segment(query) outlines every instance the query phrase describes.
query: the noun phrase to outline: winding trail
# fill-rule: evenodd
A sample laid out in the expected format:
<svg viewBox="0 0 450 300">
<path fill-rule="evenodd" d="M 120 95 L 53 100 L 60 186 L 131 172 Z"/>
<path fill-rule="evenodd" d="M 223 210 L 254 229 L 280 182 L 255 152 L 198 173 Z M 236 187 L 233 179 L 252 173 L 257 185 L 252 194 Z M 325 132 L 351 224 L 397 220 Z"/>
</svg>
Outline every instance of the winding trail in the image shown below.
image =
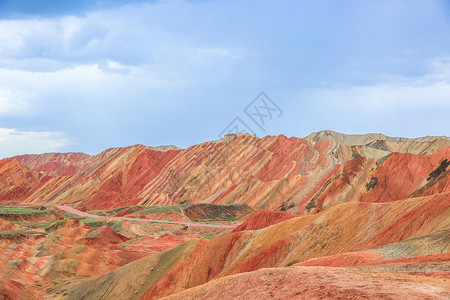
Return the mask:
<svg viewBox="0 0 450 300">
<path fill-rule="evenodd" d="M 127 221 L 131 221 L 152 222 L 158 223 L 177 224 L 187 226 L 207 227 L 218 228 L 234 228 L 238 226 L 228 225 L 207 224 L 205 223 L 183 222 L 162 220 L 144 219 L 124 217 L 107 217 L 90 214 L 73 208 L 69 206 L 54 206 L 58 208 L 77 215 L 89 218 L 107 219 Z"/>
</svg>

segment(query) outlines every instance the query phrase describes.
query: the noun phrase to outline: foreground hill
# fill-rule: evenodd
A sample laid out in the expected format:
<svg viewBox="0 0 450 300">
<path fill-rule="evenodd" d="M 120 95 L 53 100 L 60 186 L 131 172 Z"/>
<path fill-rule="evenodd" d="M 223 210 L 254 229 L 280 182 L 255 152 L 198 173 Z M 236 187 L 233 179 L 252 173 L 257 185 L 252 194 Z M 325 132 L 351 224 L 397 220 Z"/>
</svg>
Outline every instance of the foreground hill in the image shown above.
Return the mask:
<svg viewBox="0 0 450 300">
<path fill-rule="evenodd" d="M 208 228 L 196 222 L 189 229 L 173 221 L 175 207 L 163 207 L 168 215 L 159 212 L 164 210 L 160 207 L 148 208 L 141 207 L 123 208 L 118 212 L 123 212 L 123 217 L 109 217 L 114 211 L 94 212 L 105 217 L 83 217 L 68 213 L 56 207 L 30 206 L 10 206 L 0 206 L 0 299 L 43 299 L 44 295 L 53 294 L 59 285 L 69 282 L 73 283 L 104 274 L 141 258 L 156 254 L 191 240 L 208 239 L 225 234 L 231 230 L 229 222 L 208 223 Z M 144 218 L 157 216 L 158 219 L 153 222 Z M 188 219 L 181 221 L 194 222 Z"/>
<path fill-rule="evenodd" d="M 211 281 L 198 287 L 190 289 L 161 299 L 170 300 L 183 299 L 187 300 L 210 299 L 325 299 L 406 299 L 411 300 L 434 299 L 448 299 L 449 294 L 448 289 L 449 287 L 445 280 L 430 278 L 417 278 L 408 275 L 392 273 L 387 273 L 365 270 L 359 270 L 336 268 L 311 267 L 307 268 L 299 267 L 295 268 L 275 268 L 261 269 L 256 271 L 229 276 Z"/>
<path fill-rule="evenodd" d="M 380 204 L 360 203 L 354 202 L 337 205 L 321 213 L 310 216 L 291 218 L 260 230 L 235 231 L 225 236 L 209 240 L 193 240 L 155 256 L 150 256 L 129 264 L 103 276 L 76 284 L 69 284 L 60 288 L 67 291 L 67 296 L 61 299 L 99 299 L 99 297 L 127 299 L 155 299 L 185 290 L 225 276 L 253 271 L 265 268 L 296 268 L 296 264 L 320 257 L 331 257 L 322 263 L 317 262 L 313 265 L 328 266 L 340 261 L 338 255 L 334 260 L 332 255 L 342 254 L 365 250 L 360 255 L 365 261 L 359 265 L 378 263 L 419 256 L 418 262 L 434 261 L 425 256 L 446 254 L 450 251 L 448 236 L 450 225 L 450 194 L 446 193 L 441 195 L 410 199 Z M 398 283 L 400 289 L 394 298 L 403 295 L 401 289 L 409 290 L 408 294 L 414 294 L 414 289 L 409 287 L 409 281 L 413 282 L 419 280 L 411 278 L 402 284 Z M 369 276 L 367 271 L 354 270 L 349 273 L 354 276 L 363 278 Z M 419 272 L 415 269 L 402 273 L 426 273 L 433 274 L 433 267 L 429 271 L 425 265 Z M 319 281 L 314 284 L 316 293 L 310 294 L 317 297 L 323 292 L 319 288 L 323 281 Z M 441 288 L 450 286 L 448 282 L 443 279 L 435 282 Z M 297 270 L 290 271 L 286 269 L 284 279 Z M 267 288 L 276 293 L 276 285 Z M 269 275 L 264 284 L 272 283 Z M 381 275 L 384 281 L 390 275 Z M 389 271 L 399 272 L 394 268 Z M 337 271 L 333 276 L 339 276 Z"/>
</svg>

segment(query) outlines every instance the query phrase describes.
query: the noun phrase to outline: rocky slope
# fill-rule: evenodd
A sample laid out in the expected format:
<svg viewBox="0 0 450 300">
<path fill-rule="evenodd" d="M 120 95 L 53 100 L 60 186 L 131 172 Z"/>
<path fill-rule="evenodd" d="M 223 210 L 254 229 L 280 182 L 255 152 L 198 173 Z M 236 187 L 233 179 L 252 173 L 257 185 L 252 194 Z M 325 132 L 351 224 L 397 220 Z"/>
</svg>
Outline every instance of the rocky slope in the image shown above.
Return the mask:
<svg viewBox="0 0 450 300">
<path fill-rule="evenodd" d="M 22 164 L 36 171 L 49 175 L 72 176 L 83 171 L 88 167 L 91 156 L 83 153 L 47 153 L 40 155 L 23 155 L 12 157 L 12 159 L 16 160 Z"/>
<path fill-rule="evenodd" d="M 449 193 L 438 196 L 431 196 L 378 204 L 364 203 L 344 203 L 333 207 L 321 213 L 309 216 L 291 218 L 263 229 L 239 231 L 212 240 L 190 241 L 156 256 L 150 256 L 139 260 L 98 278 L 60 288 L 68 290 L 67 299 L 98 299 L 102 294 L 108 298 L 154 299 L 179 292 L 225 276 L 253 271 L 265 268 L 285 268 L 320 257 L 330 257 L 329 259 L 314 265 L 333 265 L 333 255 L 346 255 L 350 252 L 366 250 L 359 255 L 366 257 L 366 265 L 370 259 L 376 262 L 388 261 L 405 258 L 449 253 L 448 229 L 450 224 Z M 441 286 L 449 286 L 445 281 L 439 281 Z M 357 271 L 357 277 L 368 271 Z M 131 279 L 120 283 L 120 278 Z"/>
<path fill-rule="evenodd" d="M 424 155 L 431 154 L 446 146 L 450 146 L 450 138 L 445 136 L 435 137 L 437 136 L 430 136 L 412 139 L 399 137 L 390 137 L 383 134 L 375 134 L 349 135 L 344 134 L 328 130 L 317 132 L 308 135 L 305 139 L 316 141 L 325 140 L 336 140 L 348 146 L 365 146 L 390 152 L 398 152 Z"/>
<path fill-rule="evenodd" d="M 313 299 L 408 299 L 414 300 L 431 299 L 446 299 L 450 296 L 448 283 L 444 279 L 424 278 L 419 279 L 412 276 L 400 274 L 337 268 L 311 267 L 307 268 L 298 267 L 294 268 L 279 268 L 261 269 L 256 271 L 229 276 L 211 281 L 205 284 L 161 299 L 168 300 L 184 299 L 188 300 L 207 299 Z"/>
<path fill-rule="evenodd" d="M 13 159 L 4 159 L 0 161 L 0 203 L 4 202 L 13 201 L 19 202 L 26 201 L 30 195 L 32 195 L 35 190 L 43 186 L 50 178 L 25 166 Z"/>
<path fill-rule="evenodd" d="M 119 221 L 104 219 L 94 219 L 78 217 L 65 213 L 57 208 L 38 210 L 34 207 L 14 206 L 0 206 L 0 265 L 0 299 L 43 299 L 44 295 L 53 294 L 58 286 L 66 282 L 76 283 L 92 277 L 110 272 L 139 259 L 174 247 L 186 241 L 214 237 L 226 233 L 231 230 L 218 228 L 184 229 L 182 225 L 170 224 L 156 224 L 147 222 Z"/>
</svg>

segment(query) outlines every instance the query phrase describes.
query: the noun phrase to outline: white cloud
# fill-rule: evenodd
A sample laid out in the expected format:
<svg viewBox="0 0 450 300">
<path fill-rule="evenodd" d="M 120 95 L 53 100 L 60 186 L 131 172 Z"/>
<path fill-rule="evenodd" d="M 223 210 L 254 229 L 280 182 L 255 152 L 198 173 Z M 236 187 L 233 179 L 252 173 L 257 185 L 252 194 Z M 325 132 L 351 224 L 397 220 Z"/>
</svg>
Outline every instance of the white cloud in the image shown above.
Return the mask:
<svg viewBox="0 0 450 300">
<path fill-rule="evenodd" d="M 304 90 L 300 91 L 298 96 L 311 102 L 322 103 L 324 107 L 338 110 L 345 108 L 361 112 L 369 112 L 378 113 L 401 110 L 439 109 L 450 109 L 450 59 L 439 58 L 430 63 L 430 73 L 415 78 L 394 76 L 390 77 L 385 77 L 382 82 L 369 85 L 356 85 L 341 87 L 328 87 Z"/>
<path fill-rule="evenodd" d="M 43 132 L 31 131 L 20 131 L 15 129 L 5 128 L 0 128 L 0 158 L 10 157 L 15 155 L 31 153 L 31 154 L 38 153 L 52 152 L 61 151 L 71 144 L 71 141 L 65 137 L 63 133 L 55 132 L 49 132 L 41 131 Z"/>
<path fill-rule="evenodd" d="M 105 26 L 91 19 L 75 17 L 62 17 L 64 18 L 48 19 L 14 20 L 4 20 L 0 21 L 0 56 L 5 58 L 16 59 L 39 58 L 68 59 L 72 56 L 79 59 L 85 49 L 95 47 L 97 42 L 102 40 L 107 36 L 108 30 Z"/>
<path fill-rule="evenodd" d="M 435 108 L 450 109 L 450 83 L 442 82 L 431 83 L 418 85 L 413 84 L 401 85 L 388 83 L 368 86 L 358 86 L 342 89 L 328 89 L 317 91 L 315 98 L 327 100 L 335 107 L 350 107 L 361 112 L 373 112 L 379 113 L 397 110 L 406 110 L 427 108 L 428 109 Z"/>
<path fill-rule="evenodd" d="M 8 89 L 0 89 L 0 117 L 6 116 L 10 117 L 19 115 L 23 115 L 29 113 L 31 109 L 31 105 L 28 101 L 30 97 L 28 94 Z"/>
</svg>

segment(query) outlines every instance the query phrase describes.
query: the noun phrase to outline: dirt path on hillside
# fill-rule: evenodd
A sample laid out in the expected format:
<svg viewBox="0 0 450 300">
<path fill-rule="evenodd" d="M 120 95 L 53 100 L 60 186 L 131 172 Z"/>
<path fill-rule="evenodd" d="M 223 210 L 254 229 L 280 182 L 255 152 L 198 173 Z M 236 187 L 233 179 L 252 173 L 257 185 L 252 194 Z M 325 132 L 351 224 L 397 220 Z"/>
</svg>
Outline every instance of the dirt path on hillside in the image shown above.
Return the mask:
<svg viewBox="0 0 450 300">
<path fill-rule="evenodd" d="M 54 206 L 58 208 L 77 215 L 89 218 L 110 219 L 115 220 L 130 221 L 153 222 L 158 223 L 177 224 L 187 226 L 212 227 L 210 228 L 234 228 L 238 226 L 231 225 L 221 225 L 201 223 L 188 222 L 170 221 L 162 220 L 144 219 L 124 217 L 107 217 L 95 215 L 80 211 L 71 207 L 67 206 Z"/>
</svg>

